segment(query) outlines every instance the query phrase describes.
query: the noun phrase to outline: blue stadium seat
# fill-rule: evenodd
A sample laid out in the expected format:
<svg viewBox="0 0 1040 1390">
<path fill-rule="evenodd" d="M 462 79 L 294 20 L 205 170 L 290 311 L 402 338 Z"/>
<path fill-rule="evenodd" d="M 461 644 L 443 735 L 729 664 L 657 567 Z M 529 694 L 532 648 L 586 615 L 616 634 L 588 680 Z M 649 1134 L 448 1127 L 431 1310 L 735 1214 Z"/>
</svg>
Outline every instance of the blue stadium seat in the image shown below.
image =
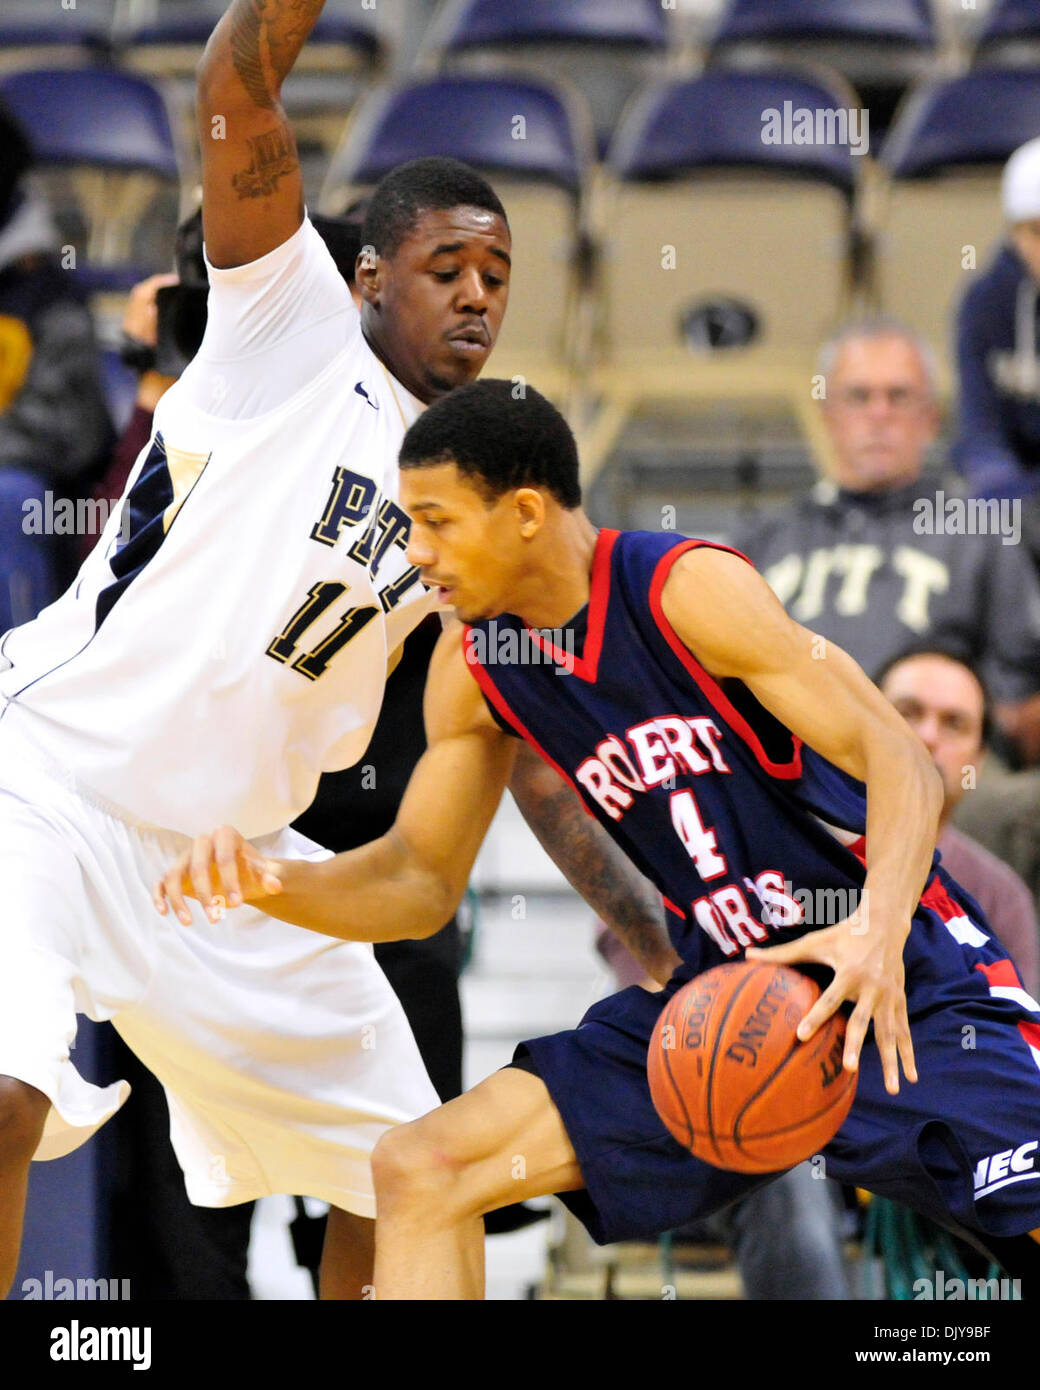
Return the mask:
<svg viewBox="0 0 1040 1390">
<path fill-rule="evenodd" d="M 88 292 L 125 288 L 170 263 L 179 202 L 179 162 L 163 95 L 143 78 L 111 68 L 86 67 L 29 70 L 0 76 L 0 94 L 31 139 L 38 163 L 34 177 L 43 185 L 65 244 L 75 247 L 75 271 Z"/>
<path fill-rule="evenodd" d="M 843 109 L 847 93 L 796 73 L 711 69 L 696 78 L 657 84 L 631 105 L 607 157 L 608 181 L 595 223 L 601 242 L 602 324 L 601 360 L 589 378 L 593 393 L 607 400 L 618 429 L 633 411 L 666 403 L 668 412 L 690 411 L 698 403 L 740 400 L 744 407 L 794 414 L 811 438 L 818 428 L 806 386 L 819 342 L 845 314 L 850 284 L 850 225 L 860 163 L 848 144 L 765 143 L 766 124 L 785 112 Z M 589 467 L 601 465 L 612 444 L 609 429 L 594 431 Z"/>
<path fill-rule="evenodd" d="M 666 14 L 658 0 L 570 0 L 563 6 L 556 0 L 527 0 L 521 7 L 503 0 L 463 0 L 450 9 L 450 26 L 442 41 L 446 47 L 453 50 L 480 45 L 540 41 L 565 42 L 603 42 L 664 50 L 668 46 L 669 36 Z"/>
<path fill-rule="evenodd" d="M 1040 4 L 1035 0 L 996 0 L 982 25 L 976 41 L 975 61 L 1003 65 L 1040 66 Z"/>
<path fill-rule="evenodd" d="M 888 178 L 877 226 L 876 287 L 882 307 L 908 320 L 931 341 L 941 359 L 948 359 L 952 315 L 975 266 L 982 266 L 1002 231 L 1000 180 L 1004 162 L 1019 145 L 1040 134 L 1040 71 L 996 69 L 982 66 L 950 80 L 929 83 L 908 97 L 880 153 L 880 163 Z"/>
<path fill-rule="evenodd" d="M 413 81 L 375 93 L 359 112 L 329 174 L 330 182 L 373 183 L 400 162 L 427 155 L 450 155 L 487 170 L 523 178 L 557 183 L 577 196 L 587 170 L 590 153 L 583 145 L 580 121 L 553 87 L 528 76 L 509 79 L 457 76 Z M 525 122 L 522 139 L 513 133 L 518 114 Z"/>
<path fill-rule="evenodd" d="M 730 0 L 719 20 L 713 39 L 716 44 L 737 42 L 752 39 L 816 39 L 865 40 L 913 45 L 928 49 L 935 48 L 937 40 L 933 11 L 929 0 L 842 0 L 839 5 L 832 0 Z"/>
<path fill-rule="evenodd" d="M 1040 134 L 1040 73 L 986 68 L 971 71 L 952 80 L 933 82 L 914 94 L 908 101 L 881 152 L 881 161 L 893 177 L 906 179 L 928 177 L 954 165 L 1002 164 L 1021 143 Z"/>
<path fill-rule="evenodd" d="M 657 0 L 531 0 L 519 5 L 513 0 L 447 0 L 428 31 L 419 61 L 444 71 L 497 72 L 520 69 L 534 70 L 556 81 L 578 81 L 592 111 L 599 147 L 605 149 L 628 98 L 650 78 L 663 75 L 663 64 L 674 41 L 670 15 Z"/>
<path fill-rule="evenodd" d="M 0 78 L 0 93 L 30 138 L 39 161 L 46 164 L 85 164 L 125 170 L 145 170 L 170 179 L 179 175 L 169 118 L 161 94 L 149 82 L 118 70 L 89 68 L 23 71 Z"/>
<path fill-rule="evenodd" d="M 578 290 L 578 246 L 583 193 L 594 155 L 591 125 L 586 111 L 554 86 L 529 76 L 506 79 L 459 76 L 414 80 L 374 92 L 361 102 L 330 167 L 321 199 L 322 211 L 338 213 L 397 164 L 422 156 L 453 156 L 489 175 L 506 208 L 514 240 L 509 312 L 492 367 L 498 375 L 539 373 L 532 379 L 549 391 L 564 378 Z"/>
<path fill-rule="evenodd" d="M 842 74 L 862 95 L 876 133 L 884 132 L 907 85 L 933 73 L 939 38 L 930 0 L 728 0 L 710 42 L 711 59 L 733 65 L 792 64 L 805 63 L 829 65 Z"/>
<path fill-rule="evenodd" d="M 833 185 L 851 196 L 855 183 L 855 162 L 849 144 L 765 144 L 763 113 L 768 110 L 782 111 L 789 100 L 793 109 L 839 108 L 842 95 L 799 74 L 786 72 L 754 73 L 711 69 L 695 79 L 659 85 L 647 91 L 631 109 L 610 150 L 607 162 L 617 178 L 648 182 L 672 179 L 711 167 L 758 167 L 808 176 Z"/>
<path fill-rule="evenodd" d="M 51 65 L 74 65 L 105 59 L 110 56 L 115 0 L 78 0 L 74 8 L 45 7 L 37 0 L 4 0 L 0 12 L 0 71 L 10 71 L 43 63 Z"/>
</svg>

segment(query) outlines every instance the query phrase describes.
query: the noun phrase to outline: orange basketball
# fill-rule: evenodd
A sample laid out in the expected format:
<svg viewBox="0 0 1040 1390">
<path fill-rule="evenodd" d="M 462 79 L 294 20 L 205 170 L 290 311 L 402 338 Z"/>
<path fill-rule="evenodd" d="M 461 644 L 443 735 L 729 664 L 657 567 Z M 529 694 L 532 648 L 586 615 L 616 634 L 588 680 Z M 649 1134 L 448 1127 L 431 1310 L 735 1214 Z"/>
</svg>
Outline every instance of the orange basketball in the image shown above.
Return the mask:
<svg viewBox="0 0 1040 1390">
<path fill-rule="evenodd" d="M 842 1069 L 846 1020 L 834 1015 L 806 1044 L 795 1037 L 797 1025 L 821 992 L 811 978 L 787 966 L 743 961 L 717 967 L 692 980 L 671 998 L 655 1026 L 648 1055 L 648 1077 L 655 1108 L 671 1134 L 697 1157 L 717 1167 L 753 1174 L 787 1169 L 814 1154 L 831 1140 L 848 1114 L 855 1095 L 856 1075 Z"/>
</svg>

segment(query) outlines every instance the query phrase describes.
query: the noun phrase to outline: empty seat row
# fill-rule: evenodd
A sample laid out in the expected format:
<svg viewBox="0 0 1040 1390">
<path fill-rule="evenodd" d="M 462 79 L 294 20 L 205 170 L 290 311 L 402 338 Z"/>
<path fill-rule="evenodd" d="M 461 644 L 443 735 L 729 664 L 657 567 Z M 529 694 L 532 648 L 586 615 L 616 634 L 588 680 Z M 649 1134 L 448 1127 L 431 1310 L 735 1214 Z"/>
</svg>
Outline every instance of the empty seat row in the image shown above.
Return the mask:
<svg viewBox="0 0 1040 1390">
<path fill-rule="evenodd" d="M 358 106 L 325 176 L 320 210 L 338 213 L 397 163 L 426 154 L 454 154 L 489 173 L 502 194 L 515 234 L 511 308 L 493 366 L 500 374 L 525 376 L 565 401 L 579 388 L 621 401 L 656 391 L 663 397 L 778 394 L 798 402 L 807 429 L 813 417 L 807 384 L 815 344 L 850 310 L 856 290 L 922 330 L 944 357 L 955 303 L 1001 233 L 999 175 L 1010 151 L 1040 132 L 1040 73 L 980 68 L 915 93 L 880 153 L 881 179 L 863 177 L 873 162 L 857 156 L 849 95 L 794 73 L 710 70 L 699 77 L 653 83 L 631 103 L 602 166 L 597 165 L 589 116 L 571 91 L 543 81 L 467 76 L 419 79 L 376 89 Z M 168 263 L 180 187 L 174 132 L 157 89 L 141 77 L 101 68 L 20 72 L 0 79 L 0 94 L 27 128 L 49 175 L 59 180 L 85 173 L 78 273 L 92 291 L 121 289 Z M 874 272 L 866 284 L 853 281 L 853 232 L 866 226 L 875 250 Z"/>
</svg>

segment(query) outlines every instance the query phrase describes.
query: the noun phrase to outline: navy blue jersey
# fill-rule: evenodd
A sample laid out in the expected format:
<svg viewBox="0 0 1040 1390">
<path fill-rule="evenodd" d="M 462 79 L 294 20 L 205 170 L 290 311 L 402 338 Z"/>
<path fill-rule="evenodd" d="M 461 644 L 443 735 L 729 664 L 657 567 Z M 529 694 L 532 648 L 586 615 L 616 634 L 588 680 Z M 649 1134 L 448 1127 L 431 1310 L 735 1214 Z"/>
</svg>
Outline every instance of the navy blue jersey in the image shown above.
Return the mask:
<svg viewBox="0 0 1040 1390">
<path fill-rule="evenodd" d="M 589 810 L 665 897 L 673 943 L 685 961 L 700 970 L 739 956 L 749 944 L 773 945 L 817 926 L 832 925 L 856 908 L 864 883 L 865 787 L 804 744 L 763 707 L 740 680 L 715 681 L 689 652 L 664 617 L 660 599 L 667 576 L 680 554 L 706 543 L 665 534 L 603 530 L 597 542 L 582 644 L 568 641 L 576 627 L 553 634 L 536 632 L 511 615 L 473 625 L 467 632 L 467 659 L 498 718 L 524 737 L 574 785 Z M 944 901 L 943 918 L 960 915 L 963 909 Z"/>
<path fill-rule="evenodd" d="M 559 1195 L 600 1243 L 640 1239 L 702 1219 L 770 1179 L 716 1169 L 694 1157 L 666 1132 L 652 1102 L 646 1072 L 647 1047 L 664 1002 L 694 974 L 738 957 L 750 943 L 773 944 L 837 922 L 859 903 L 864 881 L 865 787 L 807 747 L 763 708 L 741 681 L 714 681 L 682 644 L 662 614 L 660 598 L 668 573 L 680 554 L 705 542 L 658 534 L 601 532 L 596 548 L 588 608 L 556 636 L 534 632 L 512 617 L 476 624 L 466 634 L 472 669 L 499 721 L 528 740 L 576 786 L 590 811 L 666 896 L 673 942 L 685 961 L 661 995 L 634 986 L 593 1005 L 577 1028 L 521 1043 L 514 1063 L 535 1072 L 545 1084 L 573 1145 L 586 1188 Z M 843 1126 L 824 1149 L 829 1176 L 911 1205 L 943 1224 L 993 1237 L 1013 1237 L 1040 1227 L 1040 1012 L 978 907 L 935 861 L 904 948 L 908 1017 L 921 1080 L 888 1096 L 878 1049 L 869 1040 L 862 1053 L 855 1101 Z"/>
</svg>

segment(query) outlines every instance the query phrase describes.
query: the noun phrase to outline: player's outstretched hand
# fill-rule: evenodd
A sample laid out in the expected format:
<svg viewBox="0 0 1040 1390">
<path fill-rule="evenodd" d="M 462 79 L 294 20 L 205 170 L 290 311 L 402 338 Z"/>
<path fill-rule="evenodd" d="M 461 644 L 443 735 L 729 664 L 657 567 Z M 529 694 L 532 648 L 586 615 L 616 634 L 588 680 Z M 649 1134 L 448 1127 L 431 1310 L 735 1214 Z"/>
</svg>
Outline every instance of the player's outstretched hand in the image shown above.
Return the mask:
<svg viewBox="0 0 1040 1390">
<path fill-rule="evenodd" d="M 181 922 L 187 925 L 191 923 L 191 914 L 184 897 L 194 897 L 203 904 L 211 921 L 219 921 L 225 907 L 237 907 L 243 903 L 274 895 L 282 891 L 277 861 L 266 859 L 232 827 L 224 826 L 209 835 L 195 837 L 191 847 L 177 859 L 153 890 L 153 902 L 158 912 L 165 916 L 171 906 Z"/>
<path fill-rule="evenodd" d="M 874 1039 L 880 1053 L 886 1090 L 893 1095 L 899 1092 L 899 1062 L 908 1081 L 916 1083 L 917 1075 L 907 1012 L 902 952 L 905 939 L 875 928 L 870 929 L 858 912 L 833 927 L 809 932 L 796 941 L 770 948 L 748 948 L 746 958 L 790 965 L 803 960 L 824 963 L 834 971 L 834 978 L 799 1024 L 797 1036 L 806 1042 L 848 999 L 856 1005 L 847 1024 L 843 1064 L 846 1070 L 856 1072 L 866 1032 L 873 1019 Z"/>
</svg>

